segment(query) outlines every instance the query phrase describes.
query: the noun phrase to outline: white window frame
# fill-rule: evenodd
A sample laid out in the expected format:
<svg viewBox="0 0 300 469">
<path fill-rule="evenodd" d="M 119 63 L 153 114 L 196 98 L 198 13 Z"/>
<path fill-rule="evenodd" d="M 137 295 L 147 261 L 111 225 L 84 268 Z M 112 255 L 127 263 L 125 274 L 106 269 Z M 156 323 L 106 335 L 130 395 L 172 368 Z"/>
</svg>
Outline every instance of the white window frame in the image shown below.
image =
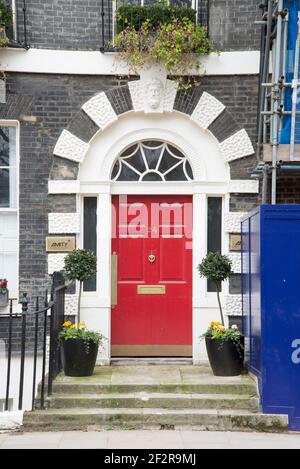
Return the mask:
<svg viewBox="0 0 300 469">
<path fill-rule="evenodd" d="M 19 172 L 20 150 L 20 128 L 19 121 L 15 120 L 0 120 L 0 127 L 15 127 L 16 129 L 16 189 L 16 207 L 12 208 L 4 208 L 0 207 L 0 214 L 9 212 L 10 213 L 16 213 L 17 221 L 17 231 L 16 235 L 17 241 L 16 252 L 17 250 L 16 263 L 17 263 L 16 270 L 16 281 L 17 287 L 19 284 Z M 18 296 L 18 291 L 16 292 L 12 292 L 13 294 Z M 2 311 L 5 312 L 5 310 Z"/>
<path fill-rule="evenodd" d="M 15 127 L 16 129 L 16 164 L 15 168 L 16 188 L 16 206 L 12 208 L 13 207 L 0 207 L 0 212 L 8 211 L 9 212 L 18 212 L 19 210 L 19 122 L 15 120 L 0 120 L 0 126 L 3 127 Z M 11 166 L 10 165 L 6 168 L 10 168 Z"/>
</svg>

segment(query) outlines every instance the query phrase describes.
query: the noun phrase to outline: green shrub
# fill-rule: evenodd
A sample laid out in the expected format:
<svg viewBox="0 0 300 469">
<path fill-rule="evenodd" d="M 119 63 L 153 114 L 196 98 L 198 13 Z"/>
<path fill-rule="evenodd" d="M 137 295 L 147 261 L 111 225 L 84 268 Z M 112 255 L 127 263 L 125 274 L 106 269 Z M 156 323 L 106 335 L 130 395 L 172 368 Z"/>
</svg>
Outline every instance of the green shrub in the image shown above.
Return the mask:
<svg viewBox="0 0 300 469">
<path fill-rule="evenodd" d="M 224 326 L 224 321 L 221 303 L 219 294 L 221 289 L 221 282 L 229 278 L 229 277 L 232 272 L 232 263 L 230 259 L 226 256 L 218 252 L 209 252 L 202 260 L 198 266 L 198 270 L 201 277 L 204 277 L 211 281 L 215 283 L 217 291 L 217 296 L 222 324 Z"/>
<path fill-rule="evenodd" d="M 200 58 L 204 55 L 208 55 L 215 51 L 206 33 L 206 29 L 202 26 L 196 25 L 187 18 L 180 19 L 174 18 L 168 23 L 161 22 L 155 29 L 151 24 L 150 20 L 144 21 L 138 31 L 132 26 L 128 26 L 116 36 L 113 45 L 118 52 L 121 59 L 126 62 L 132 72 L 137 74 L 139 69 L 147 63 L 159 63 L 164 66 L 168 74 L 176 75 L 175 79 L 179 82 L 180 88 L 189 88 L 194 82 L 193 77 L 187 81 L 183 79 L 188 69 L 200 70 L 201 64 Z"/>
<path fill-rule="evenodd" d="M 80 322 L 80 306 L 82 287 L 82 283 L 96 273 L 97 269 L 97 260 L 96 256 L 93 251 L 84 249 L 75 249 L 66 256 L 64 262 L 64 268 L 66 276 L 69 280 L 76 280 L 80 282 L 79 291 L 78 310 L 78 314 L 77 321 Z"/>
<path fill-rule="evenodd" d="M 159 27 L 161 23 L 169 24 L 172 20 L 177 19 L 181 20 L 185 18 L 194 23 L 196 18 L 196 11 L 190 7 L 184 6 L 163 6 L 162 3 L 157 2 L 157 3 L 141 6 L 142 5 L 135 5 L 125 4 L 116 9 L 117 29 L 117 33 L 119 33 L 127 27 L 131 27 L 138 32 L 141 28 L 142 24 L 146 21 L 149 23 L 149 27 L 152 29 Z"/>
</svg>

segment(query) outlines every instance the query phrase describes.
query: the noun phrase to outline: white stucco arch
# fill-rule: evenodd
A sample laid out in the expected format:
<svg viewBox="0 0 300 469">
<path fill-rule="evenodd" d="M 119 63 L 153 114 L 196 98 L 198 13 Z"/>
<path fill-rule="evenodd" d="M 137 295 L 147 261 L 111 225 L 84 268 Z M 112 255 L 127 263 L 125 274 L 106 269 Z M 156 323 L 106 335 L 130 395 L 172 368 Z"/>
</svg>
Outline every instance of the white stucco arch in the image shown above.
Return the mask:
<svg viewBox="0 0 300 469">
<path fill-rule="evenodd" d="M 225 111 L 225 106 L 217 99 L 205 92 L 200 97 L 191 115 L 174 109 L 174 105 L 177 91 L 174 82 L 167 82 L 160 112 L 146 112 L 141 83 L 137 80 L 129 83 L 128 87 L 133 106 L 125 112 L 117 115 L 112 105 L 112 96 L 102 92 L 92 98 L 82 106 L 82 111 L 96 124 L 98 128 L 88 142 L 82 140 L 67 130 L 63 130 L 54 148 L 54 155 L 80 164 L 77 179 L 69 180 L 49 180 L 49 194 L 77 194 L 77 213 L 49 213 L 49 233 L 77 233 L 77 247 L 83 246 L 82 231 L 83 222 L 82 211 L 83 196 L 96 196 L 98 200 L 98 264 L 97 291 L 83 293 L 82 304 L 82 319 L 88 323 L 90 328 L 100 329 L 106 337 L 110 338 L 111 301 L 110 296 L 111 238 L 111 194 L 191 194 L 193 199 L 193 358 L 195 363 L 206 357 L 204 344 L 200 342 L 199 336 L 206 328 L 209 321 L 218 319 L 218 308 L 215 294 L 207 293 L 205 278 L 201 279 L 197 272 L 197 264 L 206 253 L 207 225 L 207 196 L 223 196 L 223 252 L 231 256 L 235 272 L 240 272 L 240 255 L 236 253 L 229 253 L 229 233 L 239 232 L 239 219 L 244 214 L 229 211 L 229 197 L 231 192 L 258 193 L 258 181 L 246 180 L 231 180 L 229 162 L 253 154 L 253 147 L 245 129 L 240 129 L 220 142 L 210 129 L 211 124 Z M 166 141 L 178 147 L 187 157 L 191 165 L 194 177 L 194 181 L 122 182 L 112 182 L 110 176 L 115 159 L 129 145 L 143 139 L 152 139 Z M 228 288 L 226 284 L 223 291 L 223 303 L 226 309 L 227 299 L 231 312 L 240 314 L 240 295 L 228 295 Z M 48 258 L 49 272 L 62 269 L 64 254 L 50 254 Z M 67 295 L 67 313 L 76 311 L 77 295 Z M 108 339 L 100 356 L 106 364 L 110 359 L 110 344 Z"/>
<path fill-rule="evenodd" d="M 201 129 L 183 113 L 174 113 L 168 115 L 164 114 L 159 115 L 136 113 L 129 113 L 122 116 L 103 132 L 97 132 L 89 143 L 89 148 L 83 161 L 80 166 L 78 178 L 81 183 L 97 181 L 109 182 L 112 168 L 115 160 L 120 153 L 128 146 L 139 140 L 148 139 L 164 140 L 178 147 L 187 157 L 191 165 L 194 176 L 194 182 L 227 182 L 231 179 L 229 165 L 222 156 L 218 142 L 214 136 L 207 130 Z"/>
</svg>

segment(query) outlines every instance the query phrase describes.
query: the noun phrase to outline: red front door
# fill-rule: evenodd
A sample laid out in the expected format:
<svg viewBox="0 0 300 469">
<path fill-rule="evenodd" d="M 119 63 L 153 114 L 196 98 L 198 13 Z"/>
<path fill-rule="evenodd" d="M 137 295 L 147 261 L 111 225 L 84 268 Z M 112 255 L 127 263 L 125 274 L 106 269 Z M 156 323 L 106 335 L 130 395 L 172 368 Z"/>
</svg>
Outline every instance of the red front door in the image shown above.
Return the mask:
<svg viewBox="0 0 300 469">
<path fill-rule="evenodd" d="M 117 305 L 112 308 L 112 356 L 192 356 L 192 350 L 192 196 L 113 196 L 113 225 L 112 252 L 116 254 L 118 259 L 117 292 Z"/>
</svg>

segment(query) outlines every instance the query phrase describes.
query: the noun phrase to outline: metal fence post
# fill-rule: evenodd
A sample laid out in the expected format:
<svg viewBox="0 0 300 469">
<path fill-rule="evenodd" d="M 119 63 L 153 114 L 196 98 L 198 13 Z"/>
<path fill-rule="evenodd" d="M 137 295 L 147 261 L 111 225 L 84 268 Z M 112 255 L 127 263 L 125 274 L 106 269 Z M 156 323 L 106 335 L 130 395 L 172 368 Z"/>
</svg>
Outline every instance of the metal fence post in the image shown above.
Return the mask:
<svg viewBox="0 0 300 469">
<path fill-rule="evenodd" d="M 9 400 L 10 380 L 11 364 L 12 344 L 12 326 L 13 320 L 12 322 L 13 306 L 13 301 L 11 298 L 10 302 L 9 315 L 9 322 L 8 343 L 8 351 L 7 372 L 6 390 L 5 407 L 5 411 L 8 411 L 9 405 Z"/>
<path fill-rule="evenodd" d="M 22 307 L 22 322 L 21 345 L 21 362 L 20 367 L 19 396 L 19 400 L 18 409 L 22 411 L 23 401 L 23 393 L 24 377 L 25 355 L 26 330 L 26 314 L 28 310 L 28 302 L 27 293 L 23 293 L 23 296 L 21 301 Z"/>
</svg>

